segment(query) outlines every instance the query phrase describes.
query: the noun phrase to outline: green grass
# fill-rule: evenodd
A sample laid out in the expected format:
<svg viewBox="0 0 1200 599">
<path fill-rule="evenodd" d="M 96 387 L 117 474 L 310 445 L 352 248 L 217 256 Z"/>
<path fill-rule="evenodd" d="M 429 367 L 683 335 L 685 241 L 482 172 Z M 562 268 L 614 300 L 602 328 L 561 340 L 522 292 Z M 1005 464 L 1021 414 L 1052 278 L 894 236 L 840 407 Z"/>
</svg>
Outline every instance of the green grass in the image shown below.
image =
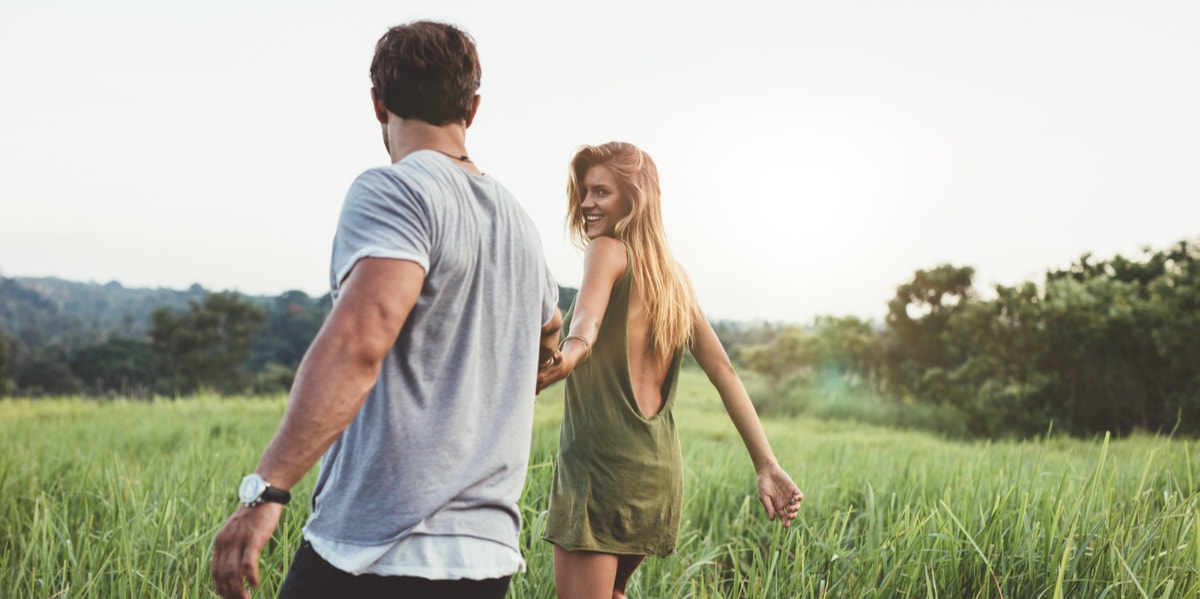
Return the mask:
<svg viewBox="0 0 1200 599">
<path fill-rule="evenodd" d="M 1196 442 L 1143 435 L 1119 440 L 1053 438 L 1027 442 L 952 442 L 930 435 L 846 422 L 783 418 L 764 421 L 776 454 L 807 494 L 800 518 L 789 531 L 769 522 L 755 499 L 751 463 L 702 374 L 685 370 L 676 411 L 683 441 L 687 491 L 678 551 L 668 559 L 648 559 L 630 584 L 630 597 L 688 597 L 1141 598 L 1192 598 L 1200 596 L 1200 460 Z M 211 597 L 207 571 L 212 537 L 235 504 L 234 490 L 273 432 L 284 405 L 283 398 L 246 400 L 202 397 L 153 403 L 85 402 L 80 400 L 0 401 L 0 597 Z M 513 579 L 509 597 L 553 597 L 550 546 L 541 540 L 562 402 L 553 388 L 539 399 L 530 473 L 522 505 L 526 525 L 521 537 L 529 571 Z M 264 586 L 256 596 L 273 597 L 300 536 L 313 478 L 304 479 L 263 559 Z"/>
</svg>

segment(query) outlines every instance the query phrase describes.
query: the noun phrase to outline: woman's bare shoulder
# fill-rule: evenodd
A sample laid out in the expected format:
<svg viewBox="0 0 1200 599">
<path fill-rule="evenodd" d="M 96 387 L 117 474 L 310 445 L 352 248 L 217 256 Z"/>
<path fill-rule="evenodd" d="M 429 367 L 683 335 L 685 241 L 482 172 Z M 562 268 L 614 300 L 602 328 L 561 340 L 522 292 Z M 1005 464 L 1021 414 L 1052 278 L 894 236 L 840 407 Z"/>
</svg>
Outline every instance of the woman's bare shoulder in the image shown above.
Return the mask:
<svg viewBox="0 0 1200 599">
<path fill-rule="evenodd" d="M 607 237 L 597 237 L 589 242 L 585 252 L 585 269 L 596 269 L 607 272 L 615 272 L 619 275 L 625 271 L 628 259 L 624 244 L 615 238 Z"/>
<path fill-rule="evenodd" d="M 613 237 L 601 236 L 590 240 L 587 246 L 587 252 L 617 253 L 624 257 L 625 251 L 625 246 L 621 241 Z"/>
</svg>

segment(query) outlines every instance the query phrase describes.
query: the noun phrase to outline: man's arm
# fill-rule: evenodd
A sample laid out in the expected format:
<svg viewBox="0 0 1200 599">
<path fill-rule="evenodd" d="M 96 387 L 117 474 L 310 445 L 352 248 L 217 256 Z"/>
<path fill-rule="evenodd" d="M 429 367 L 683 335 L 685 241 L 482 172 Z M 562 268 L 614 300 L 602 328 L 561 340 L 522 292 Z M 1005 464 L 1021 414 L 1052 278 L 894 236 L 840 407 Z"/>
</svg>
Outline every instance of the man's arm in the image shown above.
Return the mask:
<svg viewBox="0 0 1200 599">
<path fill-rule="evenodd" d="M 424 281 L 424 270 L 417 263 L 400 260 L 367 258 L 358 262 L 344 281 L 335 306 L 302 360 L 279 429 L 265 450 L 255 471 L 277 488 L 289 489 L 300 480 L 352 421 L 376 380 L 384 358 L 395 342 L 418 297 Z M 224 597 L 248 598 L 243 580 L 248 580 L 253 588 L 258 586 L 258 556 L 277 525 L 283 506 L 271 502 L 251 508 L 239 506 L 215 538 L 211 573 L 218 593 Z"/>
<path fill-rule="evenodd" d="M 393 346 L 418 297 L 424 281 L 424 270 L 416 263 L 402 260 L 367 258 L 360 261 L 346 278 L 336 305 L 306 354 L 297 373 L 291 397 L 279 429 L 264 453 L 256 471 L 273 484 L 288 490 L 303 476 L 352 421 L 376 381 L 384 358 Z"/>
</svg>

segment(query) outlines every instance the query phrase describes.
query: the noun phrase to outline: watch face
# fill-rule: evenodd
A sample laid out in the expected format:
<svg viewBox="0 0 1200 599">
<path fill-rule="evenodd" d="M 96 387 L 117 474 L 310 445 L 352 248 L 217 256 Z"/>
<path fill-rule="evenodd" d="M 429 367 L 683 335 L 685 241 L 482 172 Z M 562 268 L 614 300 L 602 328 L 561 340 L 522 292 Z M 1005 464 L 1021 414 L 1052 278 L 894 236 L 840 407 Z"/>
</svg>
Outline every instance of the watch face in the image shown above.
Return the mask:
<svg viewBox="0 0 1200 599">
<path fill-rule="evenodd" d="M 265 480 L 260 476 L 256 474 L 250 474 L 243 479 L 239 488 L 239 498 L 243 503 L 248 504 L 255 502 L 258 500 L 267 486 Z"/>
</svg>

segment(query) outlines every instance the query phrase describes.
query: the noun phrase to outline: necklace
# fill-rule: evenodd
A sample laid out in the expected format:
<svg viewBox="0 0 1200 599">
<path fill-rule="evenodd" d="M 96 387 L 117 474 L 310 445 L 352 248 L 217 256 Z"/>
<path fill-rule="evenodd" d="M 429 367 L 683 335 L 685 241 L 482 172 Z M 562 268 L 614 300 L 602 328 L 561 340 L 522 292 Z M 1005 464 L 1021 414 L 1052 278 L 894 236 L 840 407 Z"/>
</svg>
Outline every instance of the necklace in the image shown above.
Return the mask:
<svg viewBox="0 0 1200 599">
<path fill-rule="evenodd" d="M 472 163 L 472 160 L 465 154 L 457 155 L 446 152 L 439 149 L 433 148 L 429 148 L 453 159 L 465 162 Z"/>
</svg>

